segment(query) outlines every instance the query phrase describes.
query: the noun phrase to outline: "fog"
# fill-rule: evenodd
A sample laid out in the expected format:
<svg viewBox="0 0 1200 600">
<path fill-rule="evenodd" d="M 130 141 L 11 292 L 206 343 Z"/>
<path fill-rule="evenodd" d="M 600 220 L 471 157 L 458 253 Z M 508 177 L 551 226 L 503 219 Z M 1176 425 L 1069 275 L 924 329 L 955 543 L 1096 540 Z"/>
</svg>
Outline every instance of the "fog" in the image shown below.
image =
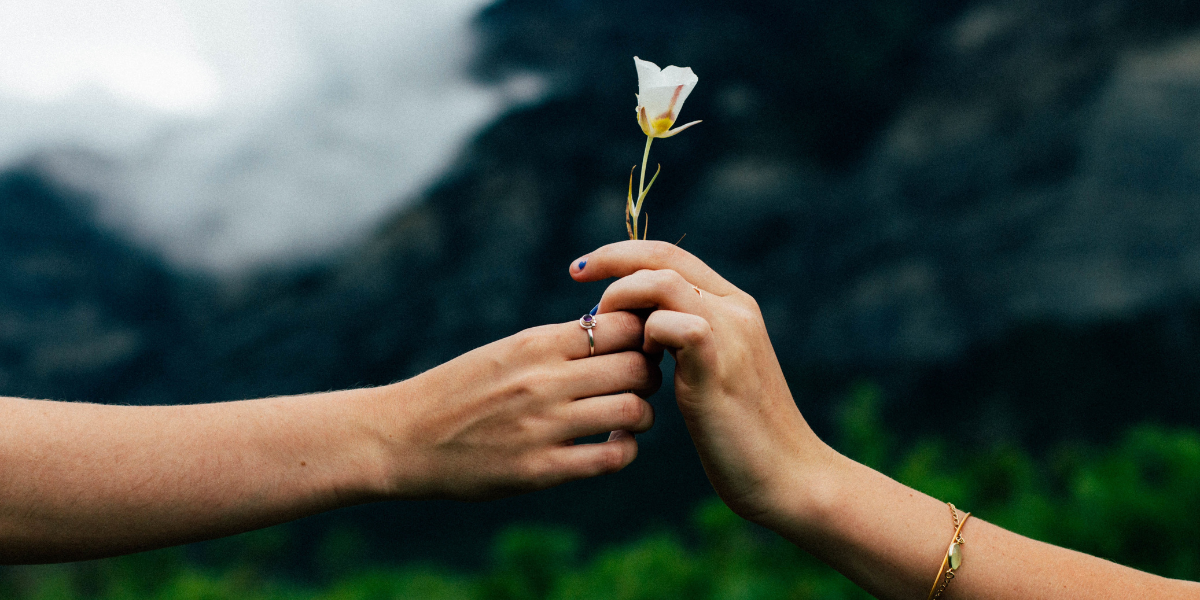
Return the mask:
<svg viewBox="0 0 1200 600">
<path fill-rule="evenodd" d="M 95 213 L 105 225 L 183 267 L 225 272 L 312 259 L 353 241 L 443 173 L 472 134 L 508 106 L 537 98 L 541 85 L 532 77 L 489 89 L 468 81 L 463 72 L 473 46 L 469 22 L 484 0 L 359 0 L 334 3 L 311 0 L 55 0 L 51 2 L 0 0 L 0 168 L 32 162 L 64 183 L 96 197 Z"/>
</svg>

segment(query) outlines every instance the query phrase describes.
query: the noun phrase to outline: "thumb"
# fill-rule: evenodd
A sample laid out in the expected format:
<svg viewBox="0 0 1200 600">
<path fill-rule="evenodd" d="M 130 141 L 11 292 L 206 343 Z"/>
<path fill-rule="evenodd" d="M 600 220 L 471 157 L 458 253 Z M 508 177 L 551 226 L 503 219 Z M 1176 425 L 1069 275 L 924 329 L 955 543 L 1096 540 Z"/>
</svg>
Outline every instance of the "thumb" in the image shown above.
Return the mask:
<svg viewBox="0 0 1200 600">
<path fill-rule="evenodd" d="M 658 310 L 651 313 L 646 322 L 644 352 L 651 353 L 670 350 L 676 360 L 676 378 L 690 388 L 702 387 L 716 373 L 717 355 L 712 328 L 708 321 L 697 315 L 667 310 Z"/>
</svg>

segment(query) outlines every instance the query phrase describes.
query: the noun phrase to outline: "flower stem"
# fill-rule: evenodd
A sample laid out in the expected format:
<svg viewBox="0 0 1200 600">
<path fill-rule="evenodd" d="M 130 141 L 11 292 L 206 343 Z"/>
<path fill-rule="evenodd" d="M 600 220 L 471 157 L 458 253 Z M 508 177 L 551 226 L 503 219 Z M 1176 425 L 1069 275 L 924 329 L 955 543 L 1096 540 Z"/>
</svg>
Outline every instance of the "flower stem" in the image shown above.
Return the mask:
<svg viewBox="0 0 1200 600">
<path fill-rule="evenodd" d="M 654 138 L 651 136 L 647 136 L 647 142 L 645 147 L 641 169 L 639 177 L 639 192 L 638 197 L 632 212 L 633 220 L 633 232 L 635 241 L 638 228 L 638 219 L 640 215 L 642 202 L 646 193 L 645 184 L 645 173 L 651 144 Z"/>
<path fill-rule="evenodd" d="M 644 179 L 651 144 L 654 138 L 651 136 L 647 136 L 647 141 L 644 152 L 643 161 L 640 174 L 639 183 L 639 204 L 638 208 L 640 208 L 640 200 L 643 196 L 645 177 Z"/>
</svg>

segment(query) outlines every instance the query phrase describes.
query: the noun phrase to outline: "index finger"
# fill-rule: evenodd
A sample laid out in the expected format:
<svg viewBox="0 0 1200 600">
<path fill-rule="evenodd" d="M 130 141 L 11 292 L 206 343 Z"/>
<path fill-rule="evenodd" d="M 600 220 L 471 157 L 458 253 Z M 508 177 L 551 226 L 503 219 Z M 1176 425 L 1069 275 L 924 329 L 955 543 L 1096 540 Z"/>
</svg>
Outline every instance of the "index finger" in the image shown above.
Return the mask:
<svg viewBox="0 0 1200 600">
<path fill-rule="evenodd" d="M 674 245 L 659 241 L 630 240 L 606 245 L 571 263 L 570 274 L 575 280 L 583 282 L 600 280 L 611 277 L 623 277 L 641 270 L 672 270 L 683 276 L 686 280 L 710 293 L 724 296 L 739 291 L 700 259 Z"/>
</svg>

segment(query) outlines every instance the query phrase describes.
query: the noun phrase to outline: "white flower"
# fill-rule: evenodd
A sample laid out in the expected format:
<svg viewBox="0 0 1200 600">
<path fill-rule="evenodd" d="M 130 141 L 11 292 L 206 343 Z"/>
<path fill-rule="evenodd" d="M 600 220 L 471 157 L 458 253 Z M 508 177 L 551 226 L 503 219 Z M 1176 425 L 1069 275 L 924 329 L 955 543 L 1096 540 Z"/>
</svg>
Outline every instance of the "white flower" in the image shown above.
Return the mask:
<svg viewBox="0 0 1200 600">
<path fill-rule="evenodd" d="M 690 67 L 669 66 L 661 70 L 656 64 L 634 57 L 638 74 L 639 84 L 637 119 L 644 133 L 651 138 L 663 138 L 670 137 L 699 122 L 695 121 L 671 130 L 677 118 L 682 105 L 699 80 Z"/>
</svg>

